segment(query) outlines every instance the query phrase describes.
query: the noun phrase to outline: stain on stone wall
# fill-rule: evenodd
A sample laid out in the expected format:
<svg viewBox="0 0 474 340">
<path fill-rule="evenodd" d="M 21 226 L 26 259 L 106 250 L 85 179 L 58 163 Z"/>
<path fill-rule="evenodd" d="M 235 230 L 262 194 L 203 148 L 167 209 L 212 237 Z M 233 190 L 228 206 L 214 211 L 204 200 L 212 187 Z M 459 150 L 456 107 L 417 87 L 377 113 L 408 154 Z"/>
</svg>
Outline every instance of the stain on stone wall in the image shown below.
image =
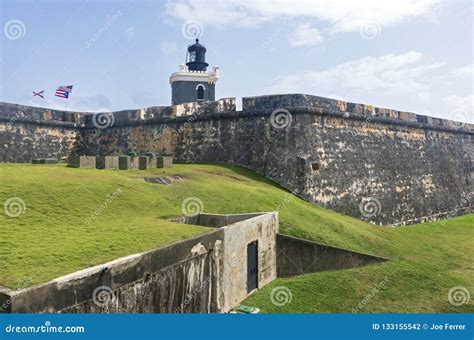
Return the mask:
<svg viewBox="0 0 474 340">
<path fill-rule="evenodd" d="M 63 309 L 61 313 L 186 313 L 217 313 L 221 311 L 218 297 L 217 284 L 220 279 L 220 271 L 213 252 L 206 253 L 181 263 L 170 266 L 158 272 L 147 275 L 142 279 L 120 287 L 114 291 L 113 297 L 109 298 L 99 305 L 92 300 L 86 301 L 77 305 Z"/>
</svg>

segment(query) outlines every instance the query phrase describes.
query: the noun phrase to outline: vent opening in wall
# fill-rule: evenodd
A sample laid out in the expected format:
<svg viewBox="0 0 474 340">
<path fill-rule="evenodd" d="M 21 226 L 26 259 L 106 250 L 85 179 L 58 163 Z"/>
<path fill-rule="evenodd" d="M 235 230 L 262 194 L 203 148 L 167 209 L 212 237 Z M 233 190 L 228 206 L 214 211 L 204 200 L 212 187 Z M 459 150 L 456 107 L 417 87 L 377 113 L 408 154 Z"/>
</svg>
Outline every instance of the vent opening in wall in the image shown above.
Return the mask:
<svg viewBox="0 0 474 340">
<path fill-rule="evenodd" d="M 318 171 L 320 168 L 320 164 L 316 162 L 312 162 L 314 163 L 311 163 L 311 169 L 314 171 Z"/>
</svg>

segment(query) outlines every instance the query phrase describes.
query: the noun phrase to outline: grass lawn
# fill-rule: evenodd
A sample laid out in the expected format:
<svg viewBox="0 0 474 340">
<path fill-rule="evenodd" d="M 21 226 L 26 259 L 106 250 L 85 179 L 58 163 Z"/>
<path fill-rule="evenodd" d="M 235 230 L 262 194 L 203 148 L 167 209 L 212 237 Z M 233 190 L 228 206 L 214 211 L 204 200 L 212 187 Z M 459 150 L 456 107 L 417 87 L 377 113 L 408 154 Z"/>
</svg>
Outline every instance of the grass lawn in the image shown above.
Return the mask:
<svg viewBox="0 0 474 340">
<path fill-rule="evenodd" d="M 246 300 L 244 304 L 258 307 L 265 313 L 310 313 L 339 312 L 350 313 L 355 311 L 359 313 L 394 313 L 417 312 L 470 313 L 474 312 L 474 249 L 474 214 L 449 220 L 444 223 L 438 222 L 406 227 L 390 228 L 387 237 L 390 244 L 387 248 L 391 261 L 352 269 L 323 272 L 276 280 Z M 470 302 L 461 306 L 452 306 L 448 301 L 448 293 L 450 289 L 457 286 L 465 287 L 471 294 Z M 280 306 L 272 303 L 272 290 L 275 302 L 290 302 Z M 276 298 L 279 291 L 283 293 L 281 301 Z"/>
<path fill-rule="evenodd" d="M 280 231 L 287 234 L 350 249 L 389 257 L 393 261 L 356 269 L 312 274 L 286 279 L 279 279 L 252 296 L 245 303 L 259 307 L 265 312 L 348 312 L 387 275 L 389 280 L 384 290 L 375 295 L 363 307 L 362 312 L 393 311 L 467 312 L 473 310 L 473 303 L 455 308 L 447 303 L 448 288 L 459 285 L 464 286 L 472 292 L 474 287 L 473 238 L 474 215 L 454 219 L 444 224 L 440 222 L 401 228 L 378 227 L 313 205 L 294 197 L 274 184 L 246 169 L 215 165 L 176 165 L 170 169 L 156 169 L 145 171 L 100 170 L 68 168 L 62 165 L 1 164 L 0 169 L 0 203 L 12 197 L 19 197 L 26 203 L 26 212 L 17 217 L 9 217 L 3 212 L 0 217 L 0 285 L 16 288 L 43 282 L 93 265 L 209 231 L 209 228 L 171 223 L 166 218 L 182 215 L 182 202 L 189 197 L 198 197 L 202 202 L 206 213 L 236 213 L 280 210 Z M 292 293 L 292 302 L 279 308 L 271 303 L 270 293 L 276 286 L 287 286 Z M 143 176 L 160 176 L 179 173 L 183 178 L 168 186 L 145 182 Z M 90 224 L 85 221 L 100 208 L 101 212 Z"/>
</svg>

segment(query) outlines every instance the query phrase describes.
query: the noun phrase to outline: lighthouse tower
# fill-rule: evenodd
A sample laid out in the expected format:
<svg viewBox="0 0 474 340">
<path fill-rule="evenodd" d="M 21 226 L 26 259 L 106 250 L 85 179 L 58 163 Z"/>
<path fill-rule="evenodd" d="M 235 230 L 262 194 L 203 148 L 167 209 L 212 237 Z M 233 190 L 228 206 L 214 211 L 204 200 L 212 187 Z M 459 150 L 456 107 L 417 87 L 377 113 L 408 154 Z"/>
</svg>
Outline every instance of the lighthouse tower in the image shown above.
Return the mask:
<svg viewBox="0 0 474 340">
<path fill-rule="evenodd" d="M 207 71 L 208 64 L 205 59 L 206 47 L 199 43 L 199 39 L 196 39 L 196 42 L 188 47 L 187 51 L 186 64 L 179 64 L 179 71 L 172 74 L 170 78 L 170 82 L 172 90 L 172 105 L 188 102 L 205 101 L 215 101 L 215 84 L 218 79 L 218 72 L 219 68 L 217 65 L 212 67 L 212 71 Z"/>
</svg>

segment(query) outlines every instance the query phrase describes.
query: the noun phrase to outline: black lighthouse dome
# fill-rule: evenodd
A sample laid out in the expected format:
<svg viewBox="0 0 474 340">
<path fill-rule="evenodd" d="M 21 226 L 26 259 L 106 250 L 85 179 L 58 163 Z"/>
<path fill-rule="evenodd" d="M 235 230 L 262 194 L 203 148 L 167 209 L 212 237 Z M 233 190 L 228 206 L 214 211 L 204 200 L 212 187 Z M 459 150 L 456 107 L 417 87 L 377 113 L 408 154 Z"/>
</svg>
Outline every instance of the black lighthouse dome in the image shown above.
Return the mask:
<svg viewBox="0 0 474 340">
<path fill-rule="evenodd" d="M 188 52 L 186 65 L 190 71 L 206 71 L 208 64 L 205 60 L 206 48 L 205 46 L 199 43 L 199 39 L 196 39 L 196 42 L 188 47 Z"/>
</svg>

